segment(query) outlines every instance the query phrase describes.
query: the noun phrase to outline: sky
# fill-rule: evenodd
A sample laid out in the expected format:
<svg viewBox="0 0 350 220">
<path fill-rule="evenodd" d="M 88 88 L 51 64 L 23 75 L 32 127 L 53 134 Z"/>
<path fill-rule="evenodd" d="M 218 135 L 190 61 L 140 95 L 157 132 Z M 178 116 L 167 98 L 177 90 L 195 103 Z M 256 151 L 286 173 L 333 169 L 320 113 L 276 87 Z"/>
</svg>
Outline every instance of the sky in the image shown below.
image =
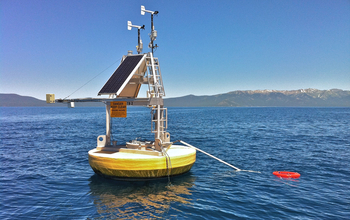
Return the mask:
<svg viewBox="0 0 350 220">
<path fill-rule="evenodd" d="M 141 15 L 140 8 L 143 4 L 147 10 L 160 11 L 154 18 L 154 26 L 158 33 L 155 43 L 159 46 L 153 55 L 159 59 L 166 97 L 178 97 L 188 95 L 213 95 L 238 90 L 291 90 L 311 88 L 325 90 L 334 88 L 350 90 L 350 0 L 296 0 L 292 1 L 268 0 L 179 0 L 175 1 L 117 0 L 59 0 L 0 0 L 0 93 L 14 93 L 44 100 L 47 93 L 53 93 L 58 98 L 74 98 L 95 97 L 120 63 L 121 58 L 131 49 L 136 54 L 137 36 L 137 29 L 127 30 L 127 20 L 137 25 L 145 25 L 145 30 L 140 30 L 145 53 L 149 52 L 150 14 Z M 146 96 L 145 87 L 139 92 L 142 97 Z"/>
</svg>

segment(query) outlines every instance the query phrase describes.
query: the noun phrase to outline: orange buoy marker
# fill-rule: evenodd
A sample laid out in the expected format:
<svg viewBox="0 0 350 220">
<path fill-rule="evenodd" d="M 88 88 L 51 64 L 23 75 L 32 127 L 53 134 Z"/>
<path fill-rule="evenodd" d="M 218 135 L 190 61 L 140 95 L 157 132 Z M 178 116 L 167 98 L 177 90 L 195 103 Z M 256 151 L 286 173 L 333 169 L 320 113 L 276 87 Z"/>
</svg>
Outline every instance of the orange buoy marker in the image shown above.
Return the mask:
<svg viewBox="0 0 350 220">
<path fill-rule="evenodd" d="M 275 171 L 272 173 L 276 176 L 283 178 L 299 178 L 300 176 L 300 174 L 296 172 L 282 171 Z"/>
</svg>

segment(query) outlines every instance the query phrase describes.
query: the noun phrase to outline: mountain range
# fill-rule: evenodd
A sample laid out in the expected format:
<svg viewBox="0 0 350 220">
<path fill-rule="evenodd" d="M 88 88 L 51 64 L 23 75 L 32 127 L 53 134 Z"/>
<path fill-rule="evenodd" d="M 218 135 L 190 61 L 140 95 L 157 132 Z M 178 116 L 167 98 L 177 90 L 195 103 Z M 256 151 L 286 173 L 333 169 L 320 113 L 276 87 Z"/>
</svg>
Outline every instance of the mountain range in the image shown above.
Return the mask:
<svg viewBox="0 0 350 220">
<path fill-rule="evenodd" d="M 337 89 L 324 90 L 312 89 L 301 89 L 297 90 L 256 90 L 234 91 L 222 94 L 206 96 L 201 96 L 189 95 L 181 97 L 169 98 L 164 99 L 164 106 L 169 107 L 226 107 L 230 106 L 235 107 L 350 107 L 350 91 Z M 51 104 L 46 104 L 46 102 L 29 96 L 22 96 L 15 94 L 0 94 L 0 107 L 7 107 L 32 106 L 44 106 L 48 107 L 53 106 L 65 106 L 59 103 Z M 103 106 L 102 103 L 75 103 L 77 107 L 92 106 Z"/>
<path fill-rule="evenodd" d="M 335 89 L 328 90 L 306 89 L 301 89 L 297 90 L 258 90 L 234 91 L 222 94 L 207 96 L 198 96 L 190 95 L 182 97 L 164 99 L 164 105 L 169 107 L 173 106 L 192 107 L 201 106 L 206 107 L 213 106 L 219 106 L 226 107 L 224 106 L 241 107 L 314 107 L 350 107 L 350 91 Z"/>
</svg>

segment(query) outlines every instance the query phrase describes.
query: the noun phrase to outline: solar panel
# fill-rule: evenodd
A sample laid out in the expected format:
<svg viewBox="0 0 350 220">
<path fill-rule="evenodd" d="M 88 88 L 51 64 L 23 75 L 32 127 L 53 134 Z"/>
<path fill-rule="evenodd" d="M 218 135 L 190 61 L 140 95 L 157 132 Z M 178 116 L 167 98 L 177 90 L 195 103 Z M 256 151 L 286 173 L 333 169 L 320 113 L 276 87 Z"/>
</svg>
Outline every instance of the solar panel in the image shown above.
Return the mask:
<svg viewBox="0 0 350 220">
<path fill-rule="evenodd" d="M 130 56 L 127 56 L 125 59 L 115 71 L 103 87 L 99 92 L 98 95 L 106 95 L 119 93 L 116 95 L 119 95 L 130 79 L 135 72 L 143 61 L 144 60 L 143 58 L 147 55 L 134 55 Z"/>
</svg>

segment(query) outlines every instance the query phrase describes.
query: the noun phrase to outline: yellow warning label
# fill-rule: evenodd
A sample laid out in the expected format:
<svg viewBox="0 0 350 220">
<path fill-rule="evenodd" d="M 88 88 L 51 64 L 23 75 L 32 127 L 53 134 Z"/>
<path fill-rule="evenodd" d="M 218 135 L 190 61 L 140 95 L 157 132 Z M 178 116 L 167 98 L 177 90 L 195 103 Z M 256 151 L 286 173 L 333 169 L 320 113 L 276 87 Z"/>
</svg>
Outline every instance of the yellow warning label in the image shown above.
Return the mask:
<svg viewBox="0 0 350 220">
<path fill-rule="evenodd" d="M 111 104 L 111 117 L 120 117 L 124 118 L 127 117 L 127 102 L 125 101 L 117 101 L 109 103 Z"/>
</svg>

